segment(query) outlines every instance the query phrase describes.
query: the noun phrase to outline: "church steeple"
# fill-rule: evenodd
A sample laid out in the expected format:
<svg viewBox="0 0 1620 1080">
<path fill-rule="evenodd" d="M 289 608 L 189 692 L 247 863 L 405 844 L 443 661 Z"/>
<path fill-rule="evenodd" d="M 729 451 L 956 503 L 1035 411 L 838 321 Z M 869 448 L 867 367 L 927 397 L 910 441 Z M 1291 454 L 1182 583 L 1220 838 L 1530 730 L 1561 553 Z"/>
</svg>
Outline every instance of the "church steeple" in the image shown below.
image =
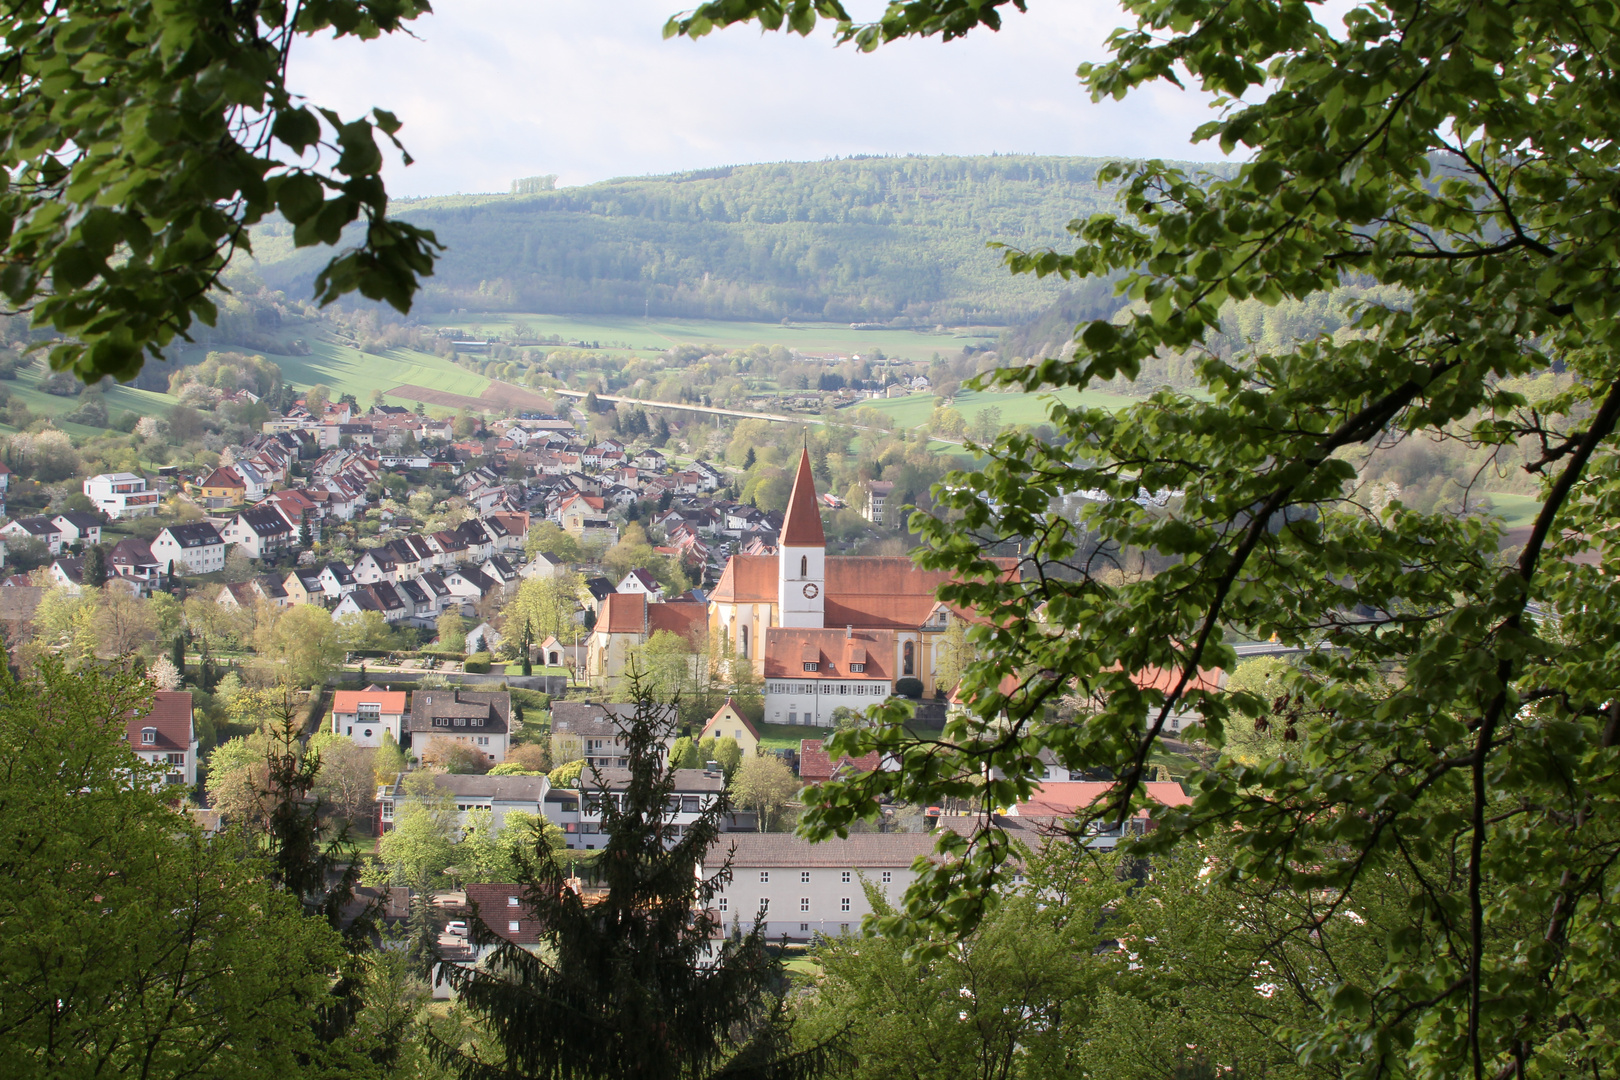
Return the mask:
<svg viewBox="0 0 1620 1080">
<path fill-rule="evenodd" d="M 802 454 L 778 546 L 778 621 L 782 627 L 823 627 L 825 607 L 825 537 L 818 508 L 818 501 L 807 448 Z"/>
<path fill-rule="evenodd" d="M 781 545 L 825 547 L 825 537 L 817 504 L 818 500 L 807 447 L 802 453 L 786 514 L 780 541 Z"/>
</svg>

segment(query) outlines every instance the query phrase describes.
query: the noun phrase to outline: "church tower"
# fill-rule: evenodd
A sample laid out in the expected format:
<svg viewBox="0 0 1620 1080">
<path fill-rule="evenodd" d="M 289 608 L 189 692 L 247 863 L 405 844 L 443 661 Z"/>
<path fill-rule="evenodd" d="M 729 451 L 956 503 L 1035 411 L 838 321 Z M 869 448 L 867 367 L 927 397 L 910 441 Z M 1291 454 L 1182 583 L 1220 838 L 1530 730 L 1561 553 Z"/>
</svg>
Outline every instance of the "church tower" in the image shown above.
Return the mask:
<svg viewBox="0 0 1620 1080">
<path fill-rule="evenodd" d="M 779 625 L 783 627 L 824 628 L 826 568 L 825 538 L 820 518 L 809 456 L 807 449 L 802 453 L 778 546 L 778 601 Z"/>
</svg>

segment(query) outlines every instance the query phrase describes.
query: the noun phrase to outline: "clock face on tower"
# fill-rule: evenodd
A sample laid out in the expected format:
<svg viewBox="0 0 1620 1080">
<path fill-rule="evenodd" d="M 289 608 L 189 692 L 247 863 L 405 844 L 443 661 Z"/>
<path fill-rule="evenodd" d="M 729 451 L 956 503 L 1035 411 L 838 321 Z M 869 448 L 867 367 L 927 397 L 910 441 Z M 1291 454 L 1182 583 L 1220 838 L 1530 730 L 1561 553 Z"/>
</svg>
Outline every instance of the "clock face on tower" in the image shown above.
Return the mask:
<svg viewBox="0 0 1620 1080">
<path fill-rule="evenodd" d="M 818 586 L 813 583 L 807 583 L 803 588 L 803 595 L 808 599 L 813 599 L 818 595 L 819 591 Z"/>
</svg>

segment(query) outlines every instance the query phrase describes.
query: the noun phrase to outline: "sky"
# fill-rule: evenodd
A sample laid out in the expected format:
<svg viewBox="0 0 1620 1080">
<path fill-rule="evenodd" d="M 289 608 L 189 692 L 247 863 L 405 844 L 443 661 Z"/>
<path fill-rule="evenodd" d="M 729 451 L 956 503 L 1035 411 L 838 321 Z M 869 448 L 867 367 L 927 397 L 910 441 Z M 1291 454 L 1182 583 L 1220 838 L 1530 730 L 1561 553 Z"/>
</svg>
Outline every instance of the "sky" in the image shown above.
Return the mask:
<svg viewBox="0 0 1620 1080">
<path fill-rule="evenodd" d="M 1135 92 L 1122 102 L 1093 103 L 1074 77 L 1079 62 L 1106 58 L 1105 38 L 1126 19 L 1111 0 L 1031 0 L 1029 14 L 1011 12 L 1002 30 L 948 43 L 931 40 L 890 44 L 869 55 L 834 45 L 826 31 L 807 39 L 740 26 L 694 41 L 660 37 L 665 18 L 681 9 L 680 0 L 440 0 L 438 11 L 411 24 L 413 33 L 370 42 L 318 39 L 301 42 L 288 75 L 291 89 L 351 117 L 380 105 L 404 121 L 400 137 L 417 162 L 407 168 L 392 160 L 385 174 L 392 195 L 413 196 L 506 191 L 515 178 L 556 173 L 562 186 L 717 166 L 873 154 L 965 154 L 1018 153 L 1218 160 L 1217 146 L 1189 143 L 1194 127 L 1212 118 L 1205 95 L 1162 85 Z"/>
</svg>

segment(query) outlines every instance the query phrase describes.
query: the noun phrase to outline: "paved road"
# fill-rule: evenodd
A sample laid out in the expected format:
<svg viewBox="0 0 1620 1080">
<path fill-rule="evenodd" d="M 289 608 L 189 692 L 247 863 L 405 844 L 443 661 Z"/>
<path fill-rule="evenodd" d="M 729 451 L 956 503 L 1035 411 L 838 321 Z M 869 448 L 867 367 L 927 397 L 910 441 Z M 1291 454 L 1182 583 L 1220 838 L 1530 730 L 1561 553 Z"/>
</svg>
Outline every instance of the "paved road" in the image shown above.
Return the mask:
<svg viewBox="0 0 1620 1080">
<path fill-rule="evenodd" d="M 643 407 L 656 407 L 740 418 L 746 418 L 788 423 L 822 424 L 824 420 L 818 415 L 788 415 L 679 403 L 670 403 L 647 399 L 639 399 L 621 396 L 597 394 L 598 401 L 614 403 L 627 403 Z M 584 392 L 561 390 L 545 391 L 568 397 L 582 399 L 587 396 Z M 953 439 L 932 435 L 931 440 L 958 446 L 964 445 L 963 440 Z M 888 430 L 856 424 L 848 424 L 858 430 Z"/>
</svg>

